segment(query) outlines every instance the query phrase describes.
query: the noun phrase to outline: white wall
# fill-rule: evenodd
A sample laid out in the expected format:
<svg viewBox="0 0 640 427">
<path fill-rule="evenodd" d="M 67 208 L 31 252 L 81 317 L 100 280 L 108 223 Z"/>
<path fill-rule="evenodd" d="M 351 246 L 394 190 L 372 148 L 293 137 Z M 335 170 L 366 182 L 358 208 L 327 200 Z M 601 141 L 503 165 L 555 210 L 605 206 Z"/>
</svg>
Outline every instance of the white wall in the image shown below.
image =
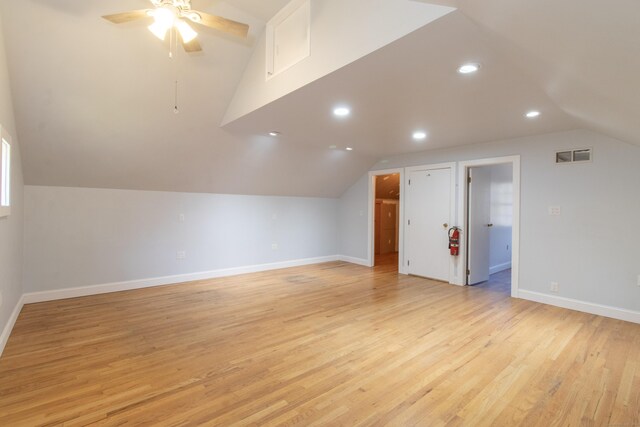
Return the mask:
<svg viewBox="0 0 640 427">
<path fill-rule="evenodd" d="M 337 255 L 337 199 L 222 195 L 77 188 L 25 186 L 25 267 L 24 274 L 25 292 L 43 291 L 210 271 L 228 268 Z M 177 260 L 177 251 L 186 251 L 187 259 Z M 277 251 L 272 250 L 272 242 L 280 245 Z M 180 222 L 181 213 L 185 220 Z"/>
<path fill-rule="evenodd" d="M 368 221 L 367 217 L 368 213 L 368 203 L 369 177 L 366 175 L 360 178 L 352 187 L 350 187 L 340 199 L 339 204 L 338 226 L 339 232 L 339 254 L 358 259 L 367 263 L 368 251 Z"/>
<path fill-rule="evenodd" d="M 23 184 L 20 151 L 15 125 L 3 35 L 1 17 L 0 20 L 0 123 L 9 133 L 12 137 L 11 192 L 11 198 L 12 204 L 11 213 L 8 217 L 0 218 L 0 291 L 3 297 L 3 301 L 0 307 L 0 332 L 1 334 L 9 320 L 14 309 L 22 294 L 22 290 L 23 216 L 22 194 Z M 2 342 L 0 342 L 0 354 L 2 351 Z"/>
<path fill-rule="evenodd" d="M 636 226 L 640 213 L 640 198 L 637 193 L 640 182 L 640 148 L 599 134 L 587 131 L 574 131 L 499 142 L 418 153 L 391 158 L 387 163 L 378 165 L 375 169 L 381 169 L 513 155 L 521 155 L 521 224 L 520 247 L 520 289 L 636 311 L 640 311 L 640 288 L 637 284 L 640 273 L 640 228 Z M 367 183 L 364 177 L 340 199 L 341 253 L 347 256 L 364 257 L 367 251 L 366 218 L 358 216 L 359 211 L 367 210 Z M 594 151 L 594 163 L 557 166 L 554 162 L 555 149 L 592 147 Z M 548 215 L 548 206 L 562 206 L 562 216 L 554 217 Z M 551 281 L 560 283 L 559 294 L 551 294 L 550 286 Z"/>
<path fill-rule="evenodd" d="M 513 172 L 511 164 L 498 165 L 488 166 L 491 178 L 490 187 L 490 222 L 494 225 L 490 230 L 490 270 L 491 274 L 504 270 L 510 267 L 512 254 L 512 235 L 513 213 Z"/>
</svg>

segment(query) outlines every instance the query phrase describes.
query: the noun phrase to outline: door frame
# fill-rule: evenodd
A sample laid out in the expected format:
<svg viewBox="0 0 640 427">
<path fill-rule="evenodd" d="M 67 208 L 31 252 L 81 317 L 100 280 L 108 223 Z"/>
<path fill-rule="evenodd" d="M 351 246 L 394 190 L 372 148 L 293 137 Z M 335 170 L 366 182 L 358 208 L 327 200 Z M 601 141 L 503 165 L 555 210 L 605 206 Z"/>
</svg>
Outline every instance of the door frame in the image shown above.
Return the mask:
<svg viewBox="0 0 640 427">
<path fill-rule="evenodd" d="M 457 166 L 456 162 L 445 162 L 447 163 L 430 164 L 426 165 L 414 166 L 405 168 L 405 173 L 406 177 L 404 181 L 404 187 L 407 188 L 410 174 L 414 171 L 438 169 L 445 169 L 449 168 L 451 172 L 450 177 L 450 216 L 449 220 L 450 228 L 455 223 L 456 217 L 456 176 Z M 450 257 L 449 272 L 449 277 L 448 282 L 451 284 L 457 284 L 455 272 L 456 270 L 456 261 L 455 257 Z M 403 266 L 404 274 L 409 274 L 406 264 L 403 257 Z M 405 222 L 403 217 L 403 236 Z M 443 250 L 447 250 L 445 247 Z"/>
<path fill-rule="evenodd" d="M 519 279 L 520 243 L 521 180 L 520 155 L 514 156 L 509 156 L 463 161 L 459 162 L 458 179 L 459 184 L 458 199 L 458 205 L 460 208 L 458 212 L 458 223 L 462 227 L 466 227 L 468 219 L 468 188 L 466 180 L 470 168 L 503 164 L 512 164 L 513 172 L 513 212 L 512 235 L 512 262 L 511 285 L 511 296 L 518 299 Z M 457 284 L 463 286 L 467 285 L 466 267 L 467 265 L 467 239 L 465 234 L 460 238 L 460 273 L 457 277 Z M 468 230 L 463 229 L 462 233 L 466 233 Z"/>
<path fill-rule="evenodd" d="M 370 171 L 368 175 L 369 186 L 368 193 L 368 247 L 367 262 L 369 267 L 374 267 L 375 263 L 375 242 L 373 237 L 374 229 L 375 203 L 375 189 L 377 176 L 393 174 L 399 174 L 399 189 L 400 193 L 399 198 L 399 211 L 398 248 L 398 271 L 402 274 L 406 274 L 403 269 L 404 261 L 404 201 L 405 191 L 404 184 L 405 168 L 395 168 L 375 171 Z"/>
</svg>

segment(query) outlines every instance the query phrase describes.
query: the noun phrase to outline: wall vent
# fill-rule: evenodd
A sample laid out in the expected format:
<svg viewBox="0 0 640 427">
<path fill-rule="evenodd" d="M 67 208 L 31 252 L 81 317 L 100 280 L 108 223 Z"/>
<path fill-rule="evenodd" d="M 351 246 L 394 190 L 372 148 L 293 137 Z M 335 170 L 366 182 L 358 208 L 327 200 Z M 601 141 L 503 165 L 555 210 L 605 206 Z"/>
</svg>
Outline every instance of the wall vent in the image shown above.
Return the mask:
<svg viewBox="0 0 640 427">
<path fill-rule="evenodd" d="M 556 164 L 583 163 L 588 162 L 592 162 L 592 149 L 588 148 L 589 149 L 577 149 L 558 151 L 556 152 L 555 161 Z"/>
</svg>

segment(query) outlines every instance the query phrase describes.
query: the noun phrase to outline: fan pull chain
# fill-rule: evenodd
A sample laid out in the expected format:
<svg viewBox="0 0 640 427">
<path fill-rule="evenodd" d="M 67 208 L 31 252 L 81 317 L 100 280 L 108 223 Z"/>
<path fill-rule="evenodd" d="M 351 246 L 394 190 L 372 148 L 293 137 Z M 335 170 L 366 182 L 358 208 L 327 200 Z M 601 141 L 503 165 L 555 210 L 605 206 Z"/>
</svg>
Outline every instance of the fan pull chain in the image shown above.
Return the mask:
<svg viewBox="0 0 640 427">
<path fill-rule="evenodd" d="M 169 31 L 170 35 L 169 44 L 169 57 L 172 64 L 175 77 L 174 86 L 174 106 L 173 110 L 175 114 L 179 114 L 178 99 L 179 79 L 178 62 L 178 58 L 176 55 L 174 58 L 174 51 L 177 51 L 178 47 L 178 37 L 175 28 L 171 28 Z"/>
<path fill-rule="evenodd" d="M 176 80 L 175 83 L 175 98 L 174 109 L 174 113 L 177 114 L 179 113 L 178 102 L 178 80 Z"/>
</svg>

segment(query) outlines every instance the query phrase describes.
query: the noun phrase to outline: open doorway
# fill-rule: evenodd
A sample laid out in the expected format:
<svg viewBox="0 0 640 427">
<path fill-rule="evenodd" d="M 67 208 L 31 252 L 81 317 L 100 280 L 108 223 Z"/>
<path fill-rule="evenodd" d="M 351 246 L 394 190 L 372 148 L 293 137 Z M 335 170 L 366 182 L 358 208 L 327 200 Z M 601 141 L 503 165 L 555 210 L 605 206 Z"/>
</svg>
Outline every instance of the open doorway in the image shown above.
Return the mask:
<svg viewBox="0 0 640 427">
<path fill-rule="evenodd" d="M 468 187 L 467 246 L 467 284 L 505 293 L 510 293 L 511 285 L 510 277 L 512 250 L 513 205 L 513 173 L 511 164 L 499 164 L 473 167 L 468 169 Z"/>
<path fill-rule="evenodd" d="M 464 284 L 480 288 L 517 296 L 517 247 L 519 232 L 519 158 L 504 158 L 484 161 L 466 162 L 461 171 L 466 182 L 464 189 L 464 215 L 465 219 L 464 260 L 466 275 Z"/>
<path fill-rule="evenodd" d="M 400 225 L 400 173 L 391 173 L 393 174 L 379 175 L 375 176 L 375 201 L 373 234 L 374 250 L 374 266 L 387 266 L 397 269 L 398 264 Z"/>
</svg>

